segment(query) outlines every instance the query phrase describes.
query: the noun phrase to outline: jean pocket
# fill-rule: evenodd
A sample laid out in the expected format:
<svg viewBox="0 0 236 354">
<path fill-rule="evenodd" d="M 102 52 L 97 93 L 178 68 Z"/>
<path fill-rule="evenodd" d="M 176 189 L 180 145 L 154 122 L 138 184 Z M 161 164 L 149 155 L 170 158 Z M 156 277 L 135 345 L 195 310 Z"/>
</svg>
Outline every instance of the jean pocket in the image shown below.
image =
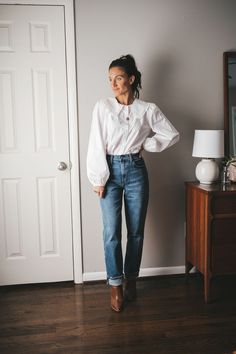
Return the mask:
<svg viewBox="0 0 236 354">
<path fill-rule="evenodd" d="M 145 163 L 143 158 L 141 157 L 135 157 L 133 160 L 133 162 L 134 166 L 140 168 L 145 167 Z"/>
</svg>

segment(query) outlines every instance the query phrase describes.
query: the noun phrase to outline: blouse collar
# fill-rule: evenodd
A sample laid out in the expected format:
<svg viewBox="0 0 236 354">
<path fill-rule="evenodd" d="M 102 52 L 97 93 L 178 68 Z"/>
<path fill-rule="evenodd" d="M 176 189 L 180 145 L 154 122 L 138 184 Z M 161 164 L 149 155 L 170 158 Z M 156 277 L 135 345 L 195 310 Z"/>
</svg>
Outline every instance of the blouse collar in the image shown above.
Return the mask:
<svg viewBox="0 0 236 354">
<path fill-rule="evenodd" d="M 136 98 L 134 100 L 132 104 L 128 105 L 124 105 L 118 102 L 116 98 L 114 97 L 110 97 L 106 99 L 107 103 L 107 105 L 110 111 L 115 114 L 118 115 L 124 107 L 129 107 L 129 110 L 134 116 L 138 117 L 142 117 L 148 108 L 149 104 L 148 103 L 143 101 Z"/>
</svg>

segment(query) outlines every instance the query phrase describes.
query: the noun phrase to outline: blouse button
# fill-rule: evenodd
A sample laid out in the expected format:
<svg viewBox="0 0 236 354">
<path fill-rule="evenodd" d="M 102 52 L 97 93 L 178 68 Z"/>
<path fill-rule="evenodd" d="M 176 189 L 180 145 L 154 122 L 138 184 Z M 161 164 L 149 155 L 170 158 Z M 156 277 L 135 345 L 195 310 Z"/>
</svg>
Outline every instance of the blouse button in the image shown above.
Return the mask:
<svg viewBox="0 0 236 354">
<path fill-rule="evenodd" d="M 128 117 L 126 118 L 127 122 L 130 118 Z"/>
</svg>

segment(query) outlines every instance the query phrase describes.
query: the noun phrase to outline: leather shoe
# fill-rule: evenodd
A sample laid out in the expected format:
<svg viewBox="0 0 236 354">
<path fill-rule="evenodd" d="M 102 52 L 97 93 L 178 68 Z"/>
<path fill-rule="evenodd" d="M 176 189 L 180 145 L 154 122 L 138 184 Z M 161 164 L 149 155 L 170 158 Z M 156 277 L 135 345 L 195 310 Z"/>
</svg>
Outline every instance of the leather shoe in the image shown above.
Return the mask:
<svg viewBox="0 0 236 354">
<path fill-rule="evenodd" d="M 136 285 L 136 279 L 126 279 L 125 282 L 125 298 L 127 301 L 131 301 L 135 300 L 137 296 Z"/>
<path fill-rule="evenodd" d="M 122 285 L 118 285 L 120 286 L 111 286 L 111 308 L 116 312 L 121 312 L 123 308 L 123 289 Z"/>
</svg>

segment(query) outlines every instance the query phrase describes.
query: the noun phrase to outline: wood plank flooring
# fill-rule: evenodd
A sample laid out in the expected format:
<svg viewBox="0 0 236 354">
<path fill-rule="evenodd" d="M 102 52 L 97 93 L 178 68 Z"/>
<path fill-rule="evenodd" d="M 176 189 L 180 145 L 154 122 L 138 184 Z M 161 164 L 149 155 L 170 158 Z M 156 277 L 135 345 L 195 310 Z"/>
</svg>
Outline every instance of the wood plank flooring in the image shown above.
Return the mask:
<svg viewBox="0 0 236 354">
<path fill-rule="evenodd" d="M 178 354 L 227 354 L 236 353 L 236 278 L 216 279 L 213 284 L 216 296 L 211 304 L 205 305 L 203 295 L 203 281 L 201 275 L 193 275 L 187 285 L 184 276 L 170 276 L 142 279 L 138 280 L 138 297 L 136 301 L 127 305 L 122 313 L 118 314 L 111 311 L 109 305 L 109 287 L 103 283 L 95 283 L 80 285 L 75 285 L 71 282 L 3 287 L 0 288 L 0 354 L 7 354 L 114 354 Z"/>
</svg>

